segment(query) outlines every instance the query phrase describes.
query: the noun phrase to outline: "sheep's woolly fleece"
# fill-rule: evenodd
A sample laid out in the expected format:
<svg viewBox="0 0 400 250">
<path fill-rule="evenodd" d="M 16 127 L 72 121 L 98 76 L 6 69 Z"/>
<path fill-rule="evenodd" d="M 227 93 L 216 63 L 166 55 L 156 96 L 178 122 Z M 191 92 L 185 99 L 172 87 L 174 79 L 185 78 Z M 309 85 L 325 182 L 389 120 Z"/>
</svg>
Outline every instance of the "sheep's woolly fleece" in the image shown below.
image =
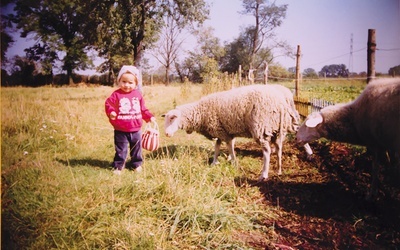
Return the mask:
<svg viewBox="0 0 400 250">
<path fill-rule="evenodd" d="M 278 174 L 281 174 L 282 158 L 282 146 L 285 136 L 288 131 L 293 131 L 297 128 L 293 121 L 297 121 L 297 112 L 292 106 L 293 101 L 287 100 L 281 88 L 269 85 L 250 85 L 222 92 L 218 92 L 204 97 L 197 102 L 179 106 L 175 109 L 168 112 L 165 116 L 165 131 L 168 136 L 172 136 L 179 128 L 184 130 L 189 133 L 196 131 L 210 139 L 217 138 L 215 148 L 213 164 L 216 164 L 219 152 L 221 141 L 225 141 L 228 145 L 229 154 L 229 158 L 235 162 L 234 142 L 234 137 L 245 137 L 252 138 L 261 145 L 263 152 L 263 169 L 259 180 L 263 180 L 268 179 L 271 149 L 270 142 L 274 144 L 278 158 Z"/>
<path fill-rule="evenodd" d="M 269 85 L 250 85 L 212 94 L 202 98 L 197 102 L 179 106 L 176 108 L 182 112 L 182 117 L 180 127 L 188 132 L 196 131 L 202 134 L 208 138 L 219 138 L 224 141 L 230 140 L 234 137 L 245 137 L 254 138 L 257 142 L 261 139 L 267 136 L 273 137 L 280 129 L 281 117 L 283 122 L 282 126 L 283 130 L 293 131 L 292 121 L 296 116 L 279 90 Z"/>
<path fill-rule="evenodd" d="M 394 79 L 384 79 L 376 80 L 368 84 L 364 90 L 356 100 L 345 104 L 339 104 L 322 109 L 319 113 L 314 113 L 309 116 L 299 130 L 297 134 L 297 140 L 304 142 L 308 142 L 323 137 L 337 141 L 367 146 L 373 148 L 378 148 L 386 150 L 396 150 L 400 152 L 400 78 Z"/>
</svg>

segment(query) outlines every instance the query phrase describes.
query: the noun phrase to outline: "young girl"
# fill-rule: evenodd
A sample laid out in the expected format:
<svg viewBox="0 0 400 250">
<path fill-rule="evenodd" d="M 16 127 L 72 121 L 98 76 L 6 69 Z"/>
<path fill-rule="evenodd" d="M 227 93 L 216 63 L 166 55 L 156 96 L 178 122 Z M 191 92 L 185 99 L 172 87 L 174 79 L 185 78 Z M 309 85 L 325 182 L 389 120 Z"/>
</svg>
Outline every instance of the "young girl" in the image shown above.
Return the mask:
<svg viewBox="0 0 400 250">
<path fill-rule="evenodd" d="M 128 148 L 131 159 L 130 166 L 137 171 L 141 171 L 143 161 L 141 143 L 141 134 L 142 120 L 155 122 L 155 118 L 151 112 L 146 108 L 144 99 L 141 93 L 138 89 L 139 82 L 141 79 L 139 70 L 133 66 L 123 66 L 118 74 L 117 81 L 119 89 L 113 92 L 105 101 L 105 110 L 110 122 L 114 128 L 114 133 L 115 155 L 113 163 L 114 171 L 115 174 L 120 174 L 125 167 L 126 160 L 128 155 Z"/>
</svg>

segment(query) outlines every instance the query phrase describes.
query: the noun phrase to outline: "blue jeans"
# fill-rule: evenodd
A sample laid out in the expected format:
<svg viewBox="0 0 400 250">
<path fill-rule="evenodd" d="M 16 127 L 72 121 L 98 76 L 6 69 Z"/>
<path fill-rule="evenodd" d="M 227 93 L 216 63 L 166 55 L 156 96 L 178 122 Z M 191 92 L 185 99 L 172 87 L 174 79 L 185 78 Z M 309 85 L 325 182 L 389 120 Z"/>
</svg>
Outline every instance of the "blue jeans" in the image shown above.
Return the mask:
<svg viewBox="0 0 400 250">
<path fill-rule="evenodd" d="M 141 131 L 133 132 L 125 132 L 114 130 L 115 158 L 114 156 L 113 168 L 121 170 L 125 167 L 126 160 L 128 155 L 128 149 L 130 149 L 129 154 L 131 158 L 130 167 L 136 168 L 142 165 L 143 159 L 142 155 L 141 138 Z"/>
</svg>

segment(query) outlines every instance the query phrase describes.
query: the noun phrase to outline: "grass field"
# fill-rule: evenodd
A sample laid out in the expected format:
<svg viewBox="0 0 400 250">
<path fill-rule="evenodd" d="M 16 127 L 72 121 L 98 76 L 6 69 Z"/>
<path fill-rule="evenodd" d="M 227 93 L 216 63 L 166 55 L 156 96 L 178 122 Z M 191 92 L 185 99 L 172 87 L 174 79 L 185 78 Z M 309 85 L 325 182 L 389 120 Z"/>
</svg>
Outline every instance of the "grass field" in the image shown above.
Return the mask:
<svg viewBox="0 0 400 250">
<path fill-rule="evenodd" d="M 213 142 L 196 133 L 190 134 L 180 131 L 171 139 L 161 134 L 160 149 L 155 152 L 145 152 L 144 172 L 125 170 L 120 177 L 113 175 L 111 165 L 114 153 L 113 131 L 104 113 L 104 100 L 114 89 L 109 87 L 67 88 L 26 88 L 1 88 L 2 249 L 324 249 L 395 249 L 400 246 L 399 218 L 399 188 L 392 185 L 381 185 L 381 199 L 371 204 L 363 200 L 369 184 L 369 157 L 363 148 L 344 145 L 323 140 L 312 144 L 315 154 L 314 161 L 307 161 L 303 151 L 289 137 L 284 149 L 283 176 L 277 177 L 275 156 L 272 157 L 271 179 L 264 183 L 256 183 L 261 169 L 262 156 L 260 148 L 249 139 L 238 138 L 236 150 L 239 160 L 239 168 L 223 159 L 227 152 L 224 146 L 220 166 L 209 166 L 213 151 Z M 209 91 L 206 85 L 185 84 L 181 86 L 145 86 L 144 91 L 147 106 L 156 115 L 161 131 L 165 125 L 160 115 L 177 105 L 196 100 Z M 313 83 L 302 86 L 302 94 L 340 102 L 355 98 L 362 91 L 363 83 Z M 291 88 L 292 82 L 283 84 Z"/>
</svg>

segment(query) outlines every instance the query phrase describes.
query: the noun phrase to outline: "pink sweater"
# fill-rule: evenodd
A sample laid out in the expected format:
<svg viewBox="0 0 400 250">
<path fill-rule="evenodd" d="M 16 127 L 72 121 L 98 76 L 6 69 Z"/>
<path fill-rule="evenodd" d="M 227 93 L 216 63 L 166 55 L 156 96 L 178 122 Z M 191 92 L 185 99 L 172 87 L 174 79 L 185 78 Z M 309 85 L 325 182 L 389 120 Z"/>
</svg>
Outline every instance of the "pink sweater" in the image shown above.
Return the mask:
<svg viewBox="0 0 400 250">
<path fill-rule="evenodd" d="M 126 132 L 135 132 L 140 130 L 142 126 L 142 120 L 149 122 L 153 114 L 146 108 L 144 98 L 138 90 L 134 90 L 129 93 L 127 93 L 119 89 L 110 94 L 112 95 L 106 99 L 105 104 L 105 112 L 109 118 L 111 112 L 114 111 L 118 114 L 115 120 L 109 119 L 115 130 Z"/>
</svg>

